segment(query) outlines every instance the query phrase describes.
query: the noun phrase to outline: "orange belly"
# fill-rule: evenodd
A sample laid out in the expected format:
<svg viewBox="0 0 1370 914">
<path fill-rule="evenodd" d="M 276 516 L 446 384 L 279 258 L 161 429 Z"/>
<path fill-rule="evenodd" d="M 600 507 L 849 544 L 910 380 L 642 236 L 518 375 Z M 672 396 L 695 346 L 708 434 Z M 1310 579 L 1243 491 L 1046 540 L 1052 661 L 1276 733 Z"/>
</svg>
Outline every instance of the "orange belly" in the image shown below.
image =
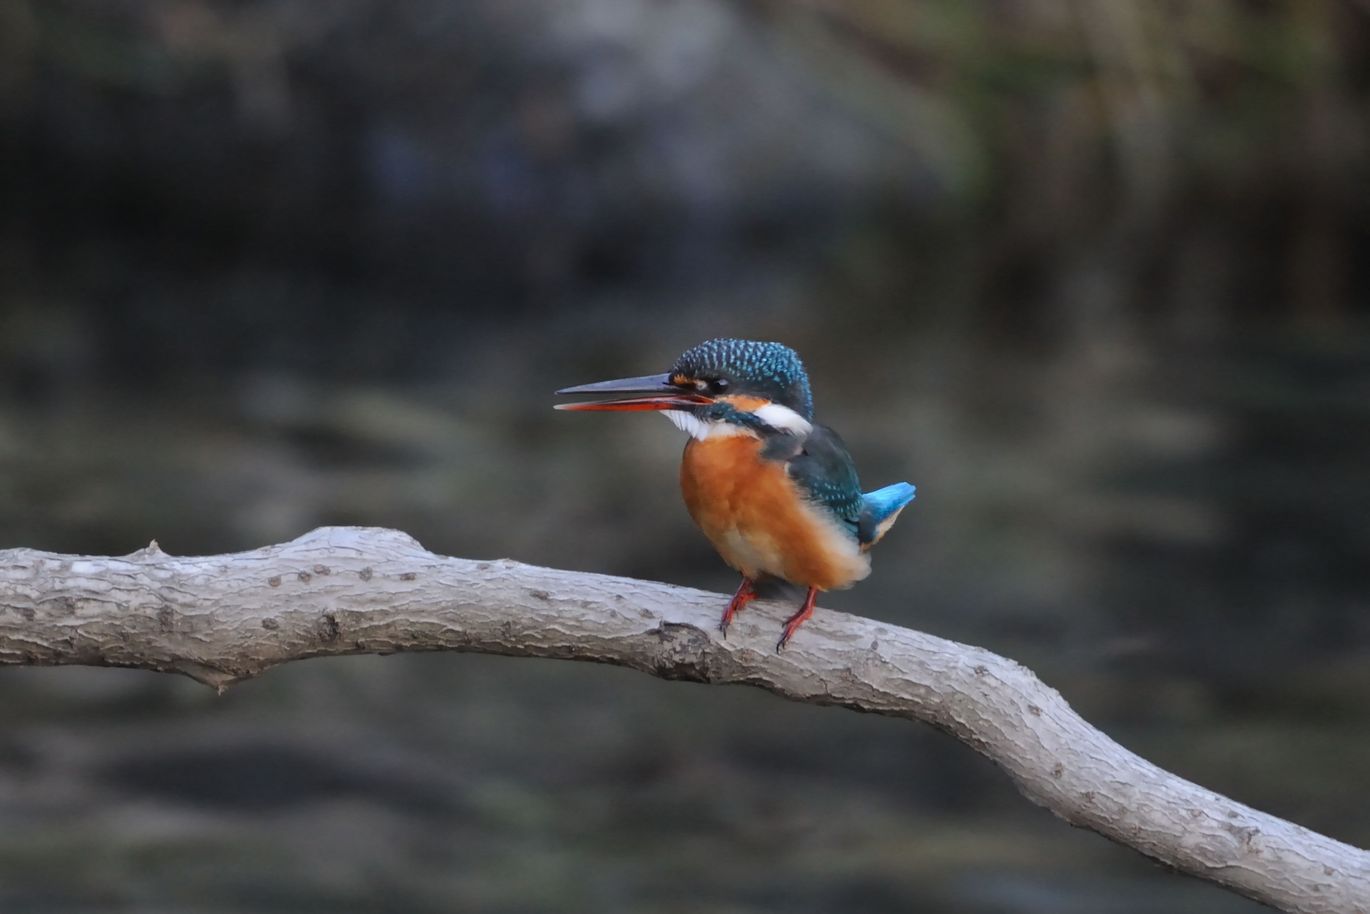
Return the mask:
<svg viewBox="0 0 1370 914">
<path fill-rule="evenodd" d="M 781 463 L 760 458 L 761 441 L 750 434 L 691 440 L 686 447 L 681 468 L 682 493 L 690 515 L 729 565 L 752 579 L 764 574 L 825 591 L 850 585 L 869 574 L 869 560 L 852 537 L 835 521 L 804 499 Z"/>
</svg>

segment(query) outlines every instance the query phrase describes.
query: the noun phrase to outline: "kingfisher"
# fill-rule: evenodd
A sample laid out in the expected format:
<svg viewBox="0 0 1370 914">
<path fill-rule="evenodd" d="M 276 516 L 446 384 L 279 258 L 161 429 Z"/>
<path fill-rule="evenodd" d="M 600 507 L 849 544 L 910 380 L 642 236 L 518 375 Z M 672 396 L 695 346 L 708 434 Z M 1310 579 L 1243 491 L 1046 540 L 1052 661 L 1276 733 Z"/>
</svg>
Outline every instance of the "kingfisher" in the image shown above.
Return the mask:
<svg viewBox="0 0 1370 914">
<path fill-rule="evenodd" d="M 736 614 L 757 596 L 757 583 L 774 578 L 807 588 L 801 608 L 786 620 L 776 650 L 781 651 L 812 612 L 819 592 L 848 587 L 870 574 L 869 549 L 879 542 L 915 495 L 915 486 L 902 481 L 863 495 L 852 457 L 836 432 L 814 421 L 812 396 L 806 371 L 796 351 L 780 343 L 737 339 L 710 339 L 683 352 L 666 373 L 612 380 L 559 389 L 557 395 L 590 395 L 609 398 L 560 404 L 554 408 L 575 411 L 659 411 L 688 436 L 680 469 L 680 485 L 688 513 L 727 564 L 743 576 L 719 623 L 724 637 Z"/>
</svg>

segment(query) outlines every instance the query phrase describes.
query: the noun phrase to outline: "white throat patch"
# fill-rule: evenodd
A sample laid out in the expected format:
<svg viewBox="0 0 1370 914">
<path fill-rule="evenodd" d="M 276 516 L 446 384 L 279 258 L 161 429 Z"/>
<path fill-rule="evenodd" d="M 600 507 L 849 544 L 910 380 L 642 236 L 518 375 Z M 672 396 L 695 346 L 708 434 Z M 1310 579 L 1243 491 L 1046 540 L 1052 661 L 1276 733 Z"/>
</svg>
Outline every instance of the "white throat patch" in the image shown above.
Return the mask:
<svg viewBox="0 0 1370 914">
<path fill-rule="evenodd" d="M 738 425 L 723 421 L 705 422 L 689 412 L 681 410 L 666 410 L 661 413 L 678 428 L 700 441 L 712 437 L 721 437 L 743 435 L 756 435 L 754 431 Z M 771 428 L 796 435 L 807 435 L 812 429 L 812 425 L 792 409 L 776 403 L 769 403 L 754 411 L 754 415 Z"/>
<path fill-rule="evenodd" d="M 697 440 L 703 440 L 713 437 L 721 437 L 754 434 L 745 428 L 721 421 L 705 422 L 689 412 L 681 410 L 666 410 L 661 413 L 677 427 Z"/>
</svg>

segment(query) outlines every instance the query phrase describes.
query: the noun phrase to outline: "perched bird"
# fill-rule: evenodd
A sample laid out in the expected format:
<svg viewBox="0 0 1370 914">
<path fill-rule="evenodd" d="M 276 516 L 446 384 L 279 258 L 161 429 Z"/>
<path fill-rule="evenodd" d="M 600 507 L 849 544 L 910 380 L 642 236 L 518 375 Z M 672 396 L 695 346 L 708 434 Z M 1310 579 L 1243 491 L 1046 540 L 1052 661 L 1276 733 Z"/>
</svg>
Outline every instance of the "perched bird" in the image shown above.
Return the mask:
<svg viewBox="0 0 1370 914">
<path fill-rule="evenodd" d="M 779 652 L 812 613 L 818 592 L 849 586 L 870 574 L 868 550 L 884 536 L 905 506 L 915 497 L 915 487 L 903 481 L 863 495 L 851 456 L 836 432 L 813 421 L 813 403 L 807 374 L 796 352 L 780 343 L 716 338 L 684 351 L 667 373 L 593 383 L 556 391 L 560 395 L 608 395 L 613 398 L 560 404 L 561 410 L 658 411 L 690 436 L 683 454 L 679 480 L 688 512 L 728 565 L 740 572 L 743 580 L 724 612 L 720 627 L 725 635 L 736 613 L 757 596 L 756 583 L 765 577 L 776 578 L 808 588 L 802 607 L 787 620 L 776 648 Z"/>
</svg>

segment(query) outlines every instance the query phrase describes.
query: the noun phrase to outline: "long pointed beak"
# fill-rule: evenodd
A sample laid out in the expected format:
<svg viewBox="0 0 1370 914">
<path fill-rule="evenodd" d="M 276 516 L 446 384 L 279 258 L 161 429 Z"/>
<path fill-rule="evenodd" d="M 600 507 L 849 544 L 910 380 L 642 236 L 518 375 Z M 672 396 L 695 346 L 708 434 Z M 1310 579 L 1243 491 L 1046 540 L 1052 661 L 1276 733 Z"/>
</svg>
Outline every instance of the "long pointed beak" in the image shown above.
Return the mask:
<svg viewBox="0 0 1370 914">
<path fill-rule="evenodd" d="M 713 402 L 711 398 L 679 387 L 670 383 L 669 375 L 659 374 L 630 378 L 618 379 L 571 387 L 556 391 L 556 395 L 612 395 L 611 399 L 559 404 L 553 408 L 570 411 L 639 411 L 681 409 Z"/>
</svg>

